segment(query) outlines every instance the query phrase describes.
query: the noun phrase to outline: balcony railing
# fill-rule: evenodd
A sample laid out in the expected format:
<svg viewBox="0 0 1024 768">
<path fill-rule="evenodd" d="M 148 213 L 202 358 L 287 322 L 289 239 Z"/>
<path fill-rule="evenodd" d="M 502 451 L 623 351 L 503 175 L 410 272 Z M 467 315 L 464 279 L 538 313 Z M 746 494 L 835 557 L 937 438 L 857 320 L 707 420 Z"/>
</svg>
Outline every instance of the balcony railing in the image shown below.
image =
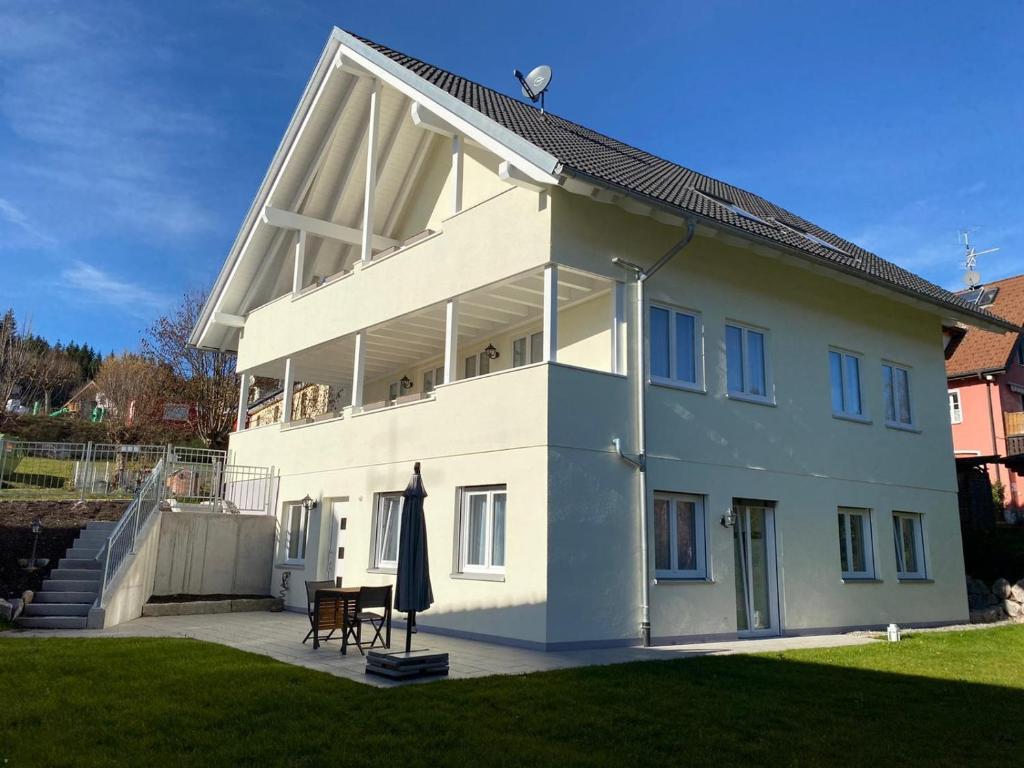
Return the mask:
<svg viewBox="0 0 1024 768">
<path fill-rule="evenodd" d="M 1024 455 L 1024 436 L 1017 435 L 1019 436 L 1009 436 L 1006 441 L 1007 447 L 1007 456 L 1017 456 Z"/>
</svg>

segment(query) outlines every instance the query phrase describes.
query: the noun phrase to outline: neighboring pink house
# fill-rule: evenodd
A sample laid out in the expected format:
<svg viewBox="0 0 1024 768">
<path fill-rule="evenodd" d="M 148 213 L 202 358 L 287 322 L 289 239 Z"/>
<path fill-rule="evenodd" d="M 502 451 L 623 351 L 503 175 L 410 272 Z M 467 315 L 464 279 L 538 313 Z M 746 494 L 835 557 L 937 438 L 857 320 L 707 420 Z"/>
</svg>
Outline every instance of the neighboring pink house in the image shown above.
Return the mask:
<svg viewBox="0 0 1024 768">
<path fill-rule="evenodd" d="M 1006 506 L 1024 512 L 1024 427 L 1024 335 L 996 334 L 970 328 L 947 361 L 947 374 L 954 449 L 957 457 L 994 456 L 1004 461 L 988 463 L 991 482 L 1004 485 Z M 979 306 L 1017 324 L 1024 324 L 1024 275 L 987 284 L 966 294 L 975 297 Z"/>
</svg>

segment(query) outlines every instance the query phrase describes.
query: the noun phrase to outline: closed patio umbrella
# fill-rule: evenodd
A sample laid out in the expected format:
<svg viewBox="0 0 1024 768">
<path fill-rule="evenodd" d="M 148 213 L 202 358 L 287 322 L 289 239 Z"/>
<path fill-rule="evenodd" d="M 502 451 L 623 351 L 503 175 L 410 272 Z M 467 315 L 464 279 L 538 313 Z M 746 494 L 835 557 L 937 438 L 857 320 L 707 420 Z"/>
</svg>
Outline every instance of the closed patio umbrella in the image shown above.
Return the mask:
<svg viewBox="0 0 1024 768">
<path fill-rule="evenodd" d="M 425 610 L 431 606 L 433 598 L 429 572 L 427 540 L 423 500 L 427 496 L 420 474 L 420 462 L 414 464 L 414 473 L 404 493 L 404 501 L 402 509 L 394 609 L 407 613 L 406 654 L 411 651 L 411 635 L 415 622 L 416 612 Z"/>
</svg>

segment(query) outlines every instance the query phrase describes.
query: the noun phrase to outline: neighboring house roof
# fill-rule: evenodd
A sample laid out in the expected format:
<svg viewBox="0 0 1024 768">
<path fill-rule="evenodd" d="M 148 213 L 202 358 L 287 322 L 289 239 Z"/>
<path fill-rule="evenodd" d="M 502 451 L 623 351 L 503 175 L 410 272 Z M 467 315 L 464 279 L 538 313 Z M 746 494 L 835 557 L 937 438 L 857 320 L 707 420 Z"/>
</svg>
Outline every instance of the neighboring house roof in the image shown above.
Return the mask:
<svg viewBox="0 0 1024 768">
<path fill-rule="evenodd" d="M 88 391 L 92 389 L 96 390 L 99 396 L 98 388 L 94 380 L 90 380 L 82 385 L 70 395 L 64 407 L 66 407 L 80 398 Z"/>
<path fill-rule="evenodd" d="M 977 328 L 970 328 L 965 337 L 946 364 L 947 376 L 953 378 L 989 371 L 1000 371 L 1006 368 L 1018 337 L 1012 334 L 1000 334 L 988 332 Z M 999 288 L 990 310 L 1018 326 L 1024 325 L 1024 275 L 985 284 L 985 290 Z"/>
<path fill-rule="evenodd" d="M 354 37 L 559 160 L 562 173 L 581 176 L 691 213 L 801 251 L 835 266 L 867 276 L 904 291 L 990 321 L 998 318 L 963 301 L 960 297 L 752 193 L 658 157 L 549 112 L 543 113 L 536 107 L 369 40 Z M 756 216 L 760 222 L 735 211 L 729 202 Z"/>
</svg>

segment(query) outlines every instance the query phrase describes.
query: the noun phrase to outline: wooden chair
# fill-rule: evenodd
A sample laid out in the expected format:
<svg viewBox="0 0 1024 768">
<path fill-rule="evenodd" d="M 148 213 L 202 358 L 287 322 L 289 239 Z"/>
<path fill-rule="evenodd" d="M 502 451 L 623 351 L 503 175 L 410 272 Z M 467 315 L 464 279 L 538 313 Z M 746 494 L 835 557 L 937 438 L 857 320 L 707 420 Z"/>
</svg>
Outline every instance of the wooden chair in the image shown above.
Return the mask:
<svg viewBox="0 0 1024 768">
<path fill-rule="evenodd" d="M 307 642 L 314 634 L 317 624 L 314 620 L 314 613 L 316 609 L 315 600 L 317 590 L 332 588 L 336 586 L 333 580 L 324 581 L 304 581 L 307 595 L 307 613 L 310 624 L 310 629 L 302 643 Z M 321 635 L 315 638 L 315 644 L 329 640 L 337 629 L 341 628 L 341 621 L 334 621 L 328 616 L 320 616 L 319 626 Z M 331 631 L 324 637 L 322 632 L 327 629 Z M 341 587 L 340 580 L 337 586 Z"/>
</svg>

